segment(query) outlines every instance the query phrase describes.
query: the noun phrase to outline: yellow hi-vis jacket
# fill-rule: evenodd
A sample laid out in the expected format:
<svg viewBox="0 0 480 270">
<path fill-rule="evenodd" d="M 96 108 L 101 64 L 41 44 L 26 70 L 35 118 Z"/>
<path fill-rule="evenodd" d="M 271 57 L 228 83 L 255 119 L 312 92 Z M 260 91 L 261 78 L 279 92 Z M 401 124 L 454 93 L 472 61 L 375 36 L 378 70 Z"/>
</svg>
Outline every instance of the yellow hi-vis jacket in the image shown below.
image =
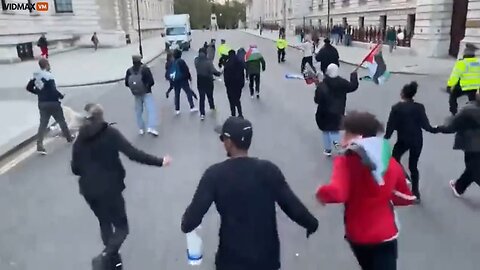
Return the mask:
<svg viewBox="0 0 480 270">
<path fill-rule="evenodd" d="M 231 50 L 229 46 L 226 44 L 221 44 L 218 49 L 219 56 L 224 56 L 222 55 L 228 56 L 229 51 Z"/>
<path fill-rule="evenodd" d="M 469 91 L 476 90 L 480 89 L 480 61 L 476 56 L 471 58 L 465 58 L 457 61 L 453 69 L 447 84 L 447 86 L 453 88 L 460 80 L 460 86 L 463 91 Z"/>
<path fill-rule="evenodd" d="M 277 39 L 276 44 L 278 49 L 284 49 L 288 46 L 288 42 L 284 39 L 281 38 Z"/>
</svg>

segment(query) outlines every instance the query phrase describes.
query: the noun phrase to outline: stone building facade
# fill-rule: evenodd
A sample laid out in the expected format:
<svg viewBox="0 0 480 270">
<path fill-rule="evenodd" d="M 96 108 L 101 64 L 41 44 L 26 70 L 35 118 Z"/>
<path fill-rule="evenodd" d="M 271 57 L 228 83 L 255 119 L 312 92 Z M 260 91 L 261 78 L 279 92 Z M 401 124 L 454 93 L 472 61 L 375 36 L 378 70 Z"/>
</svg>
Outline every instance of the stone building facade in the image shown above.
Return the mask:
<svg viewBox="0 0 480 270">
<path fill-rule="evenodd" d="M 326 26 L 328 22 L 328 6 L 330 2 L 330 25 L 347 24 L 356 27 L 368 27 L 373 26 L 382 28 L 388 26 L 400 27 L 413 36 L 411 42 L 411 50 L 413 54 L 423 55 L 431 57 L 441 57 L 461 55 L 462 49 L 466 42 L 471 42 L 480 46 L 480 0 L 339 0 L 250 0 L 248 9 L 254 7 L 255 15 L 248 17 L 250 24 L 257 24 L 260 17 L 264 23 L 277 23 L 282 24 L 284 10 L 283 5 L 285 1 L 287 17 L 287 26 L 290 30 L 297 26 Z"/>
<path fill-rule="evenodd" d="M 36 42 L 42 33 L 46 34 L 49 44 L 50 51 L 57 52 L 84 46 L 91 46 L 90 38 L 95 31 L 100 41 L 100 46 L 107 47 L 125 46 L 129 42 L 134 42 L 138 40 L 138 34 L 136 0 L 1 0 L 0 13 L 0 62 L 13 62 L 20 61 L 19 53 L 32 49 L 34 56 L 39 54 Z M 173 14 L 173 0 L 138 0 L 141 26 L 144 37 L 151 35 L 160 35 L 163 28 L 163 14 Z M 38 2 L 48 2 L 48 11 L 28 10 L 11 10 L 9 3 L 25 3 L 28 2 L 34 4 Z"/>
</svg>

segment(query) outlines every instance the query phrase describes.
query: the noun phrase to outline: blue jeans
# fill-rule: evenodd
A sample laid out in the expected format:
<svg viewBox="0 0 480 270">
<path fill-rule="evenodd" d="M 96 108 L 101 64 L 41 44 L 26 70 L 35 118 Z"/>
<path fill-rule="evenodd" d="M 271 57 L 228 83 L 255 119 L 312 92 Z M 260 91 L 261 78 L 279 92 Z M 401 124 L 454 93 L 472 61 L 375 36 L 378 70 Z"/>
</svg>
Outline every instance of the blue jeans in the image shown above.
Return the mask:
<svg viewBox="0 0 480 270">
<path fill-rule="evenodd" d="M 323 131 L 323 139 L 324 149 L 327 151 L 331 151 L 334 146 L 336 143 L 340 143 L 340 135 L 339 131 Z"/>
<path fill-rule="evenodd" d="M 148 93 L 141 96 L 135 96 L 135 107 L 137 123 L 139 129 L 151 128 L 154 129 L 157 123 L 155 103 L 152 93 Z M 144 122 L 143 115 L 144 109 L 146 110 L 147 118 L 147 123 Z"/>
</svg>

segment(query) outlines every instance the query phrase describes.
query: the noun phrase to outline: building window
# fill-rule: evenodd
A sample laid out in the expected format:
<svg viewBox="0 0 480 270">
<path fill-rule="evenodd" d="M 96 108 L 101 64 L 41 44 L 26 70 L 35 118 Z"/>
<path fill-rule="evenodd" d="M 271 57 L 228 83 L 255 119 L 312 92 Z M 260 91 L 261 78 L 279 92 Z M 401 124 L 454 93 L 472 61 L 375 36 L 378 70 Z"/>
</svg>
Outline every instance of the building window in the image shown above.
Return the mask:
<svg viewBox="0 0 480 270">
<path fill-rule="evenodd" d="M 365 18 L 362 16 L 360 17 L 359 18 L 359 27 L 362 28 L 364 27 Z"/>
<path fill-rule="evenodd" d="M 72 0 L 56 0 L 54 1 L 56 13 L 73 13 Z"/>
</svg>

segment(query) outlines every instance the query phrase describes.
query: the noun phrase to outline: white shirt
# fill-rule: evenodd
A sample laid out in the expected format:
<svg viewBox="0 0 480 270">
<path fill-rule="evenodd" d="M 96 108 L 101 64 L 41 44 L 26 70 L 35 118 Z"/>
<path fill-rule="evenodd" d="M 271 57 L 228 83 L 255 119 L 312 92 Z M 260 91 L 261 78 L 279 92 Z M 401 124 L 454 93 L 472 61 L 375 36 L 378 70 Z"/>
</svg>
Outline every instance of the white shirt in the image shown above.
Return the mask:
<svg viewBox="0 0 480 270">
<path fill-rule="evenodd" d="M 313 56 L 313 53 L 314 47 L 312 42 L 307 41 L 307 42 L 302 43 L 301 48 L 303 52 L 303 57 L 308 57 Z"/>
</svg>

